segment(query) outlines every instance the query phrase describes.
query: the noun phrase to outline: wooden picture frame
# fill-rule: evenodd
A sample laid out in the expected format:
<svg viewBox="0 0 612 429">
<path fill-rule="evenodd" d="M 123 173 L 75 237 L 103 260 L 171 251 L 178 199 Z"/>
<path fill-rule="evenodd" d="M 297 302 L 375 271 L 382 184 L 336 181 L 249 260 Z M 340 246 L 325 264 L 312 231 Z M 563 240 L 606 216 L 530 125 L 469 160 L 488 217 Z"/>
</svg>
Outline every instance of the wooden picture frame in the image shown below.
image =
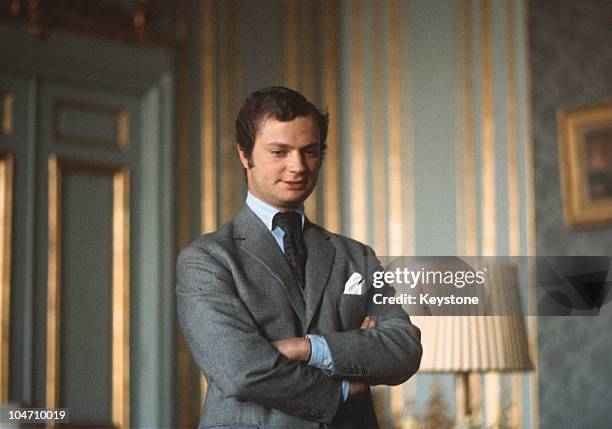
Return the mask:
<svg viewBox="0 0 612 429">
<path fill-rule="evenodd" d="M 560 168 L 563 193 L 563 202 L 566 225 L 570 227 L 580 227 L 600 225 L 612 222 L 612 103 L 559 110 L 558 115 L 559 147 L 560 157 Z"/>
</svg>

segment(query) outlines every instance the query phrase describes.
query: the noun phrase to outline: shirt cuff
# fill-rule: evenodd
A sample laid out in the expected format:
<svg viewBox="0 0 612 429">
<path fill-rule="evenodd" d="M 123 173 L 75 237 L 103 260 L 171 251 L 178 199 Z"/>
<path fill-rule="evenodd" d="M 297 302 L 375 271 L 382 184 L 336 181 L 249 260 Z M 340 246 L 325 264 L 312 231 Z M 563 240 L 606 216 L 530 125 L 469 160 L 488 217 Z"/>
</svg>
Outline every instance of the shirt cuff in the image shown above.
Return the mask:
<svg viewBox="0 0 612 429">
<path fill-rule="evenodd" d="M 342 390 L 342 396 L 344 401 L 346 401 L 348 398 L 350 390 L 350 382 L 347 380 L 342 380 L 341 388 Z"/>
<path fill-rule="evenodd" d="M 308 365 L 324 370 L 333 370 L 333 363 L 330 350 L 326 340 L 323 336 L 319 335 L 307 335 L 310 341 L 311 347 L 311 351 L 310 358 L 308 362 Z"/>
</svg>

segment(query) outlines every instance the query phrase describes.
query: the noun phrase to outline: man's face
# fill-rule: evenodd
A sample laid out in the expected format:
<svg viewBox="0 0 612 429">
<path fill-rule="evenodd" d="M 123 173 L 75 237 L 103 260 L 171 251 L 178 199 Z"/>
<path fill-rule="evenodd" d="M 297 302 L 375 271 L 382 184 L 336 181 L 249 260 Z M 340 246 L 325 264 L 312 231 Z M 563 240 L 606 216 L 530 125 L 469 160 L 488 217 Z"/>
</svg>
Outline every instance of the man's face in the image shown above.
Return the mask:
<svg viewBox="0 0 612 429">
<path fill-rule="evenodd" d="M 295 209 L 307 198 L 315 187 L 321 162 L 320 143 L 320 132 L 315 119 L 311 115 L 284 122 L 271 118 L 265 120 L 260 126 L 256 136 L 251 156 L 251 168 L 243 153 L 239 150 L 240 161 L 247 172 L 248 188 L 251 194 L 266 203 L 282 211 Z"/>
</svg>

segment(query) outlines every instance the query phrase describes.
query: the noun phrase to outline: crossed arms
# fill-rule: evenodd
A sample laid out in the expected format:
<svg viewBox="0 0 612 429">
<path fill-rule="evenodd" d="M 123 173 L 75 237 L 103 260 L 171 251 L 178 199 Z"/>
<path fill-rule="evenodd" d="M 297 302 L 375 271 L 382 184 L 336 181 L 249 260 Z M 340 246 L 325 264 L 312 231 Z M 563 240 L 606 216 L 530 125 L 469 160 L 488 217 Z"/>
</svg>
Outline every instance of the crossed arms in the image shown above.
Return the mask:
<svg viewBox="0 0 612 429">
<path fill-rule="evenodd" d="M 377 308 L 372 315 L 376 321 L 365 319 L 359 329 L 324 334 L 333 358 L 333 369 L 330 374 L 304 363 L 310 353 L 308 341 L 300 338 L 271 342 L 265 337 L 255 321 L 250 310 L 239 297 L 231 270 L 220 255 L 223 250 L 192 245 L 181 252 L 177 266 L 177 299 L 179 320 L 195 360 L 211 382 L 220 388 L 225 396 L 251 402 L 309 420 L 331 423 L 343 400 L 341 392 L 342 379 L 351 381 L 351 394 L 359 392 L 374 384 L 399 385 L 417 371 L 421 356 L 420 335 L 401 308 Z"/>
</svg>

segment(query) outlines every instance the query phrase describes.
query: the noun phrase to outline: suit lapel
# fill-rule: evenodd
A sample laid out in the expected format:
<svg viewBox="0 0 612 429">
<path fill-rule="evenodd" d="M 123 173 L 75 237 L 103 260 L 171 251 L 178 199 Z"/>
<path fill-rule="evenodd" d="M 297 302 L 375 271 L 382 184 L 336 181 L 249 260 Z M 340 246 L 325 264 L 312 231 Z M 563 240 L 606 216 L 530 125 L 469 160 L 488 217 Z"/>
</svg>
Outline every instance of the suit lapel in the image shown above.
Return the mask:
<svg viewBox="0 0 612 429">
<path fill-rule="evenodd" d="M 308 253 L 305 274 L 306 321 L 305 325 L 307 330 L 308 329 L 318 309 L 331 272 L 335 254 L 335 248 L 329 241 L 329 237 L 319 228 L 307 221 L 304 228 L 304 238 Z"/>
<path fill-rule="evenodd" d="M 304 301 L 301 294 L 300 289 L 294 278 L 292 271 L 287 263 L 281 250 L 270 232 L 257 216 L 245 205 L 242 210 L 238 213 L 234 219 L 234 238 L 244 239 L 241 248 L 255 259 L 260 262 L 281 285 L 286 293 L 288 299 L 304 327 L 306 319 Z"/>
</svg>

